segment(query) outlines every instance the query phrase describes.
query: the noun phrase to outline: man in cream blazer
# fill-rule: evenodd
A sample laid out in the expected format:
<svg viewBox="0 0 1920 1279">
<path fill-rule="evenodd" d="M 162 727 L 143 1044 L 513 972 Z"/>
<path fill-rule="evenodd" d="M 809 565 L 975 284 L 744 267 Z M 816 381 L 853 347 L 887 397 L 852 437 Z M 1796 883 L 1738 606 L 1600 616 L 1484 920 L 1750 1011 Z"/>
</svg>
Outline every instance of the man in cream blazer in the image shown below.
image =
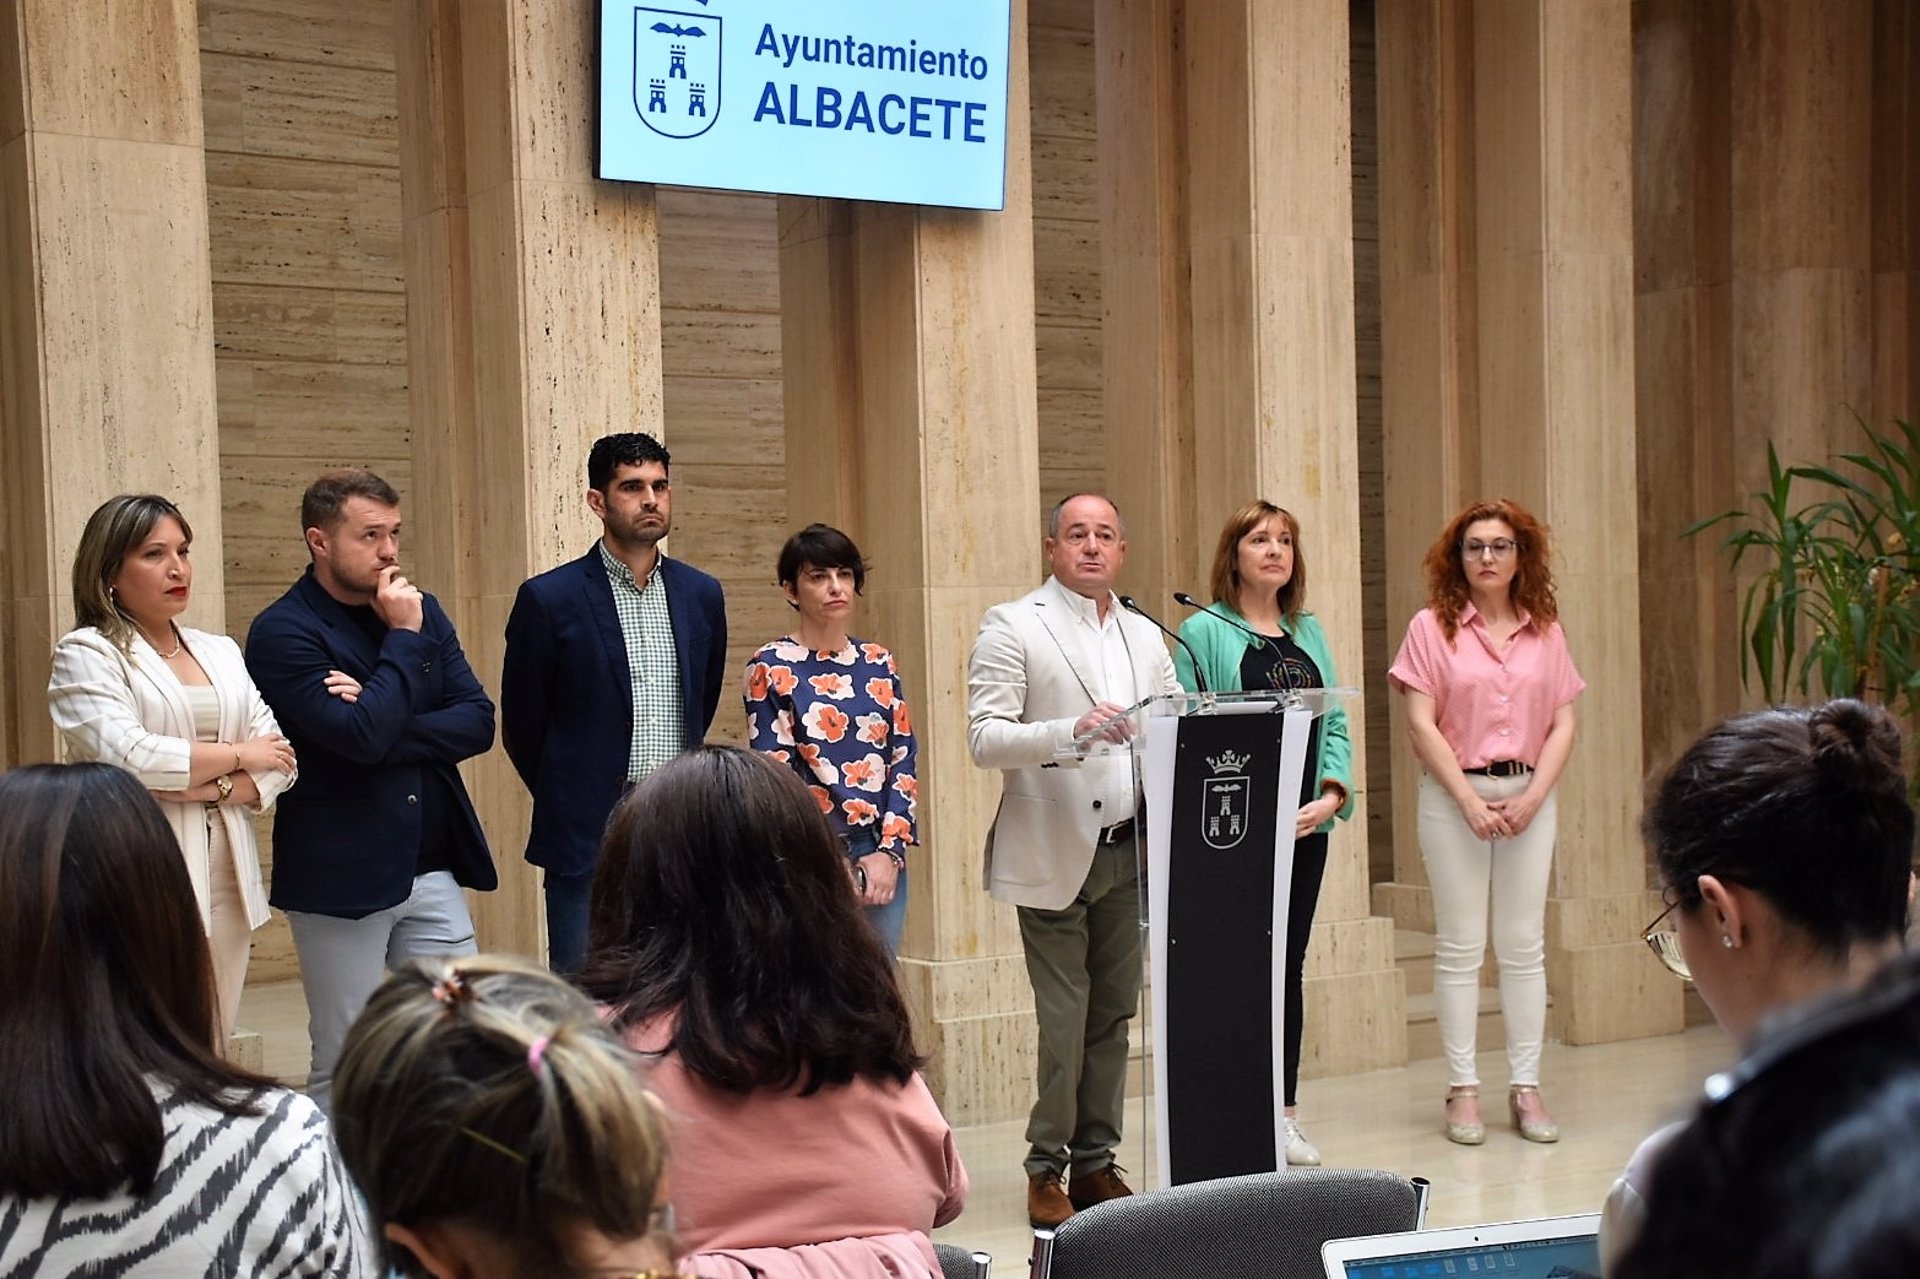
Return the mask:
<svg viewBox="0 0 1920 1279">
<path fill-rule="evenodd" d="M 1112 1164 L 1121 1131 L 1129 1021 L 1138 1002 L 1140 969 L 1136 825 L 1140 801 L 1125 754 L 1061 765 L 1055 755 L 1075 738 L 1142 698 L 1179 690 L 1173 665 L 1154 626 L 1122 610 L 1111 589 L 1125 558 L 1124 528 L 1112 504 L 1100 496 L 1078 493 L 1053 508 L 1044 547 L 1053 576 L 1029 595 L 987 611 L 969 662 L 969 744 L 975 764 L 1003 771 L 1003 795 L 986 848 L 986 883 L 994 898 L 1016 904 L 1039 1025 L 1038 1096 L 1027 1127 L 1028 1216 L 1037 1225 L 1057 1225 L 1079 1208 L 1131 1192 Z"/>
</svg>

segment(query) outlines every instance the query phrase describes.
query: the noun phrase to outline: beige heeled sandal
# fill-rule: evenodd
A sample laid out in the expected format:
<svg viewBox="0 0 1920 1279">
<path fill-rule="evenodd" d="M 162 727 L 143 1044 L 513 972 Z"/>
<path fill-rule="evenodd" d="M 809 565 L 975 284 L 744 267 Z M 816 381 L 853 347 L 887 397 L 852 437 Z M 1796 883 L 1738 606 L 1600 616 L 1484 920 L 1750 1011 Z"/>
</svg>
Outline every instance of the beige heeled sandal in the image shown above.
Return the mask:
<svg viewBox="0 0 1920 1279">
<path fill-rule="evenodd" d="M 1477 1086 L 1452 1086 L 1448 1091 L 1445 1099 L 1448 1104 L 1444 1127 L 1445 1137 L 1456 1144 L 1475 1146 L 1485 1143 L 1486 1131 L 1484 1123 L 1478 1119 L 1470 1123 L 1458 1123 L 1453 1120 L 1450 1104 L 1457 1100 L 1473 1100 L 1477 1104 L 1479 1090 Z"/>
<path fill-rule="evenodd" d="M 1514 1127 L 1525 1140 L 1545 1144 L 1557 1143 L 1560 1138 L 1560 1131 L 1557 1124 L 1546 1113 L 1537 1085 L 1511 1085 L 1509 1092 L 1509 1107 Z M 1530 1093 L 1542 1118 L 1537 1121 L 1529 1121 L 1522 1112 L 1522 1099 Z"/>
</svg>

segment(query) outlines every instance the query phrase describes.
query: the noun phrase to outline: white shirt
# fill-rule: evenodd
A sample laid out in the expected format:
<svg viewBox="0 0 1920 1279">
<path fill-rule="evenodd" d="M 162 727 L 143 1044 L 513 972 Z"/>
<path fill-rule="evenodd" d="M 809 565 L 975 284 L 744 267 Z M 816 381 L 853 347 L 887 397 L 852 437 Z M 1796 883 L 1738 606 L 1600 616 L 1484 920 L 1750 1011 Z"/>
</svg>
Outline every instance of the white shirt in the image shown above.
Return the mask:
<svg viewBox="0 0 1920 1279">
<path fill-rule="evenodd" d="M 1096 601 L 1069 590 L 1065 592 L 1079 638 L 1098 686 L 1094 690 L 1097 699 L 1125 708 L 1138 700 L 1132 660 L 1119 619 L 1120 605 L 1109 592 L 1105 619 L 1101 619 Z M 1083 765 L 1094 795 L 1100 800 L 1103 828 L 1134 817 L 1140 805 L 1131 756 L 1117 752 L 1087 759 Z"/>
</svg>

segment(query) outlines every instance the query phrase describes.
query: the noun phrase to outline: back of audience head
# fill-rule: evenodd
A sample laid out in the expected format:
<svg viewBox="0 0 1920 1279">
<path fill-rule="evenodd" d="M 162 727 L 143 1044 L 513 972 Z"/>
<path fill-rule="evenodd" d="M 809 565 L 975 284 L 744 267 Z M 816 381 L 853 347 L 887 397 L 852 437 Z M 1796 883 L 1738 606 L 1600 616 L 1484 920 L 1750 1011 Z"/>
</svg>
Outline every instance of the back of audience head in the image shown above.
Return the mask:
<svg viewBox="0 0 1920 1279">
<path fill-rule="evenodd" d="M 0 1193 L 28 1197 L 100 1197 L 126 1183 L 136 1195 L 150 1190 L 166 1140 L 153 1083 L 169 1084 L 182 1095 L 232 1114 L 255 1113 L 251 1093 L 269 1082 L 225 1063 L 214 1050 L 214 991 L 202 921 L 177 841 L 155 802 L 133 776 L 108 764 L 26 766 L 0 777 L 0 1093 L 7 1117 L 0 1124 Z"/>
<path fill-rule="evenodd" d="M 908 1012 L 883 946 L 859 910 L 842 848 L 813 798 L 791 771 L 738 747 L 708 745 L 670 760 L 623 800 L 610 818 L 595 883 L 587 963 L 578 981 L 589 994 L 611 1008 L 614 1024 L 624 1029 L 670 1013 L 679 1018 L 670 1047 L 701 1080 L 731 1092 L 799 1087 L 805 1092 L 860 1077 L 904 1083 L 918 1066 Z"/>
<path fill-rule="evenodd" d="M 1816 707 L 1783 706 L 1731 716 L 1707 732 L 1656 782 L 1642 824 L 1701 992 L 1725 1027 L 1744 1040 L 1768 1008 L 1767 991 L 1752 983 L 1719 981 L 1703 969 L 1727 957 L 1698 955 L 1718 947 L 1734 958 L 1750 941 L 1775 948 L 1789 983 L 1829 984 L 1880 961 L 1896 947 L 1905 929 L 1914 828 L 1897 726 L 1886 710 L 1842 698 Z"/>
<path fill-rule="evenodd" d="M 664 1119 L 635 1076 L 637 1061 L 578 992 L 543 968 L 511 957 L 483 956 L 450 960 L 413 959 L 389 975 L 346 1037 L 334 1087 L 334 1125 L 343 1160 L 364 1194 L 392 1266 L 415 1279 L 457 1274 L 504 1279 L 555 1279 L 666 1266 L 670 1242 L 652 1233 L 665 1159 Z"/>
<path fill-rule="evenodd" d="M 1920 957 L 1907 956 L 1886 967 L 1865 986 L 1808 1003 L 1761 1034 L 1743 1064 L 1709 1083 L 1710 1099 L 1695 1118 L 1668 1141 L 1653 1169 L 1643 1226 L 1616 1270 L 1621 1279 L 1693 1279 L 1705 1275 L 1739 1275 L 1748 1279 L 1902 1279 L 1920 1273 Z"/>
</svg>

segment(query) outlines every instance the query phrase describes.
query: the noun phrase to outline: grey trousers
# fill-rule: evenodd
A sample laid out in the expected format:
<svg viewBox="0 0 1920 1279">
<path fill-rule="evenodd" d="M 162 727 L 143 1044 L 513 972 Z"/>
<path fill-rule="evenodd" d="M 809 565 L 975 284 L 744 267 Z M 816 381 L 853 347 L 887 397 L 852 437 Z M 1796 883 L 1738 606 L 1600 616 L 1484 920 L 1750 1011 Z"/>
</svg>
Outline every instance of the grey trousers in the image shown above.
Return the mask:
<svg viewBox="0 0 1920 1279">
<path fill-rule="evenodd" d="M 1128 1050 L 1128 1024 L 1137 1008 L 1141 986 L 1140 902 L 1134 839 L 1096 848 L 1094 862 L 1077 898 L 1063 910 L 1017 908 L 1038 1023 L 1038 1095 L 1025 1133 L 1031 1148 L 1024 1167 L 1029 1175 L 1051 1170 L 1082 1176 L 1110 1165 L 1121 1135 Z"/>
<path fill-rule="evenodd" d="M 355 920 L 301 912 L 288 912 L 308 1008 L 312 1053 L 307 1095 L 324 1111 L 330 1112 L 331 1085 L 344 1036 L 390 968 L 418 955 L 470 955 L 476 953 L 474 931 L 463 893 L 450 872 L 440 871 L 416 877 L 407 900 Z"/>
</svg>

